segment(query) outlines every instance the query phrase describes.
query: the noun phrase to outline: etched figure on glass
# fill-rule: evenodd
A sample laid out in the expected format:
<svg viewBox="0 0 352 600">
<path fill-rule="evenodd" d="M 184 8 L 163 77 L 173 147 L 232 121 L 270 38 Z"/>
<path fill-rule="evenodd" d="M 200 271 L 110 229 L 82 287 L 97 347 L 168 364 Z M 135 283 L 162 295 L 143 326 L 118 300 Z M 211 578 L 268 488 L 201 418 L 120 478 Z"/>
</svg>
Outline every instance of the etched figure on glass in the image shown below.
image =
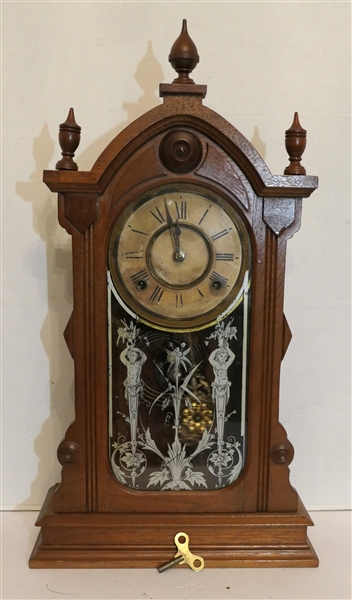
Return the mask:
<svg viewBox="0 0 352 600">
<path fill-rule="evenodd" d="M 128 403 L 130 424 L 132 450 L 135 451 L 137 442 L 136 441 L 138 411 L 139 397 L 143 387 L 141 376 L 142 367 L 147 359 L 146 354 L 141 350 L 133 346 L 125 348 L 121 353 L 120 358 L 121 362 L 127 367 L 127 376 L 124 381 L 125 393 L 125 397 Z"/>
<path fill-rule="evenodd" d="M 214 372 L 214 380 L 212 384 L 212 395 L 216 408 L 216 412 L 218 435 L 218 448 L 220 453 L 223 445 L 224 428 L 226 408 L 230 395 L 230 389 L 231 383 L 228 378 L 228 369 L 236 357 L 224 340 L 224 338 L 221 338 L 222 346 L 211 353 L 209 357 L 209 361 L 213 368 Z"/>
</svg>

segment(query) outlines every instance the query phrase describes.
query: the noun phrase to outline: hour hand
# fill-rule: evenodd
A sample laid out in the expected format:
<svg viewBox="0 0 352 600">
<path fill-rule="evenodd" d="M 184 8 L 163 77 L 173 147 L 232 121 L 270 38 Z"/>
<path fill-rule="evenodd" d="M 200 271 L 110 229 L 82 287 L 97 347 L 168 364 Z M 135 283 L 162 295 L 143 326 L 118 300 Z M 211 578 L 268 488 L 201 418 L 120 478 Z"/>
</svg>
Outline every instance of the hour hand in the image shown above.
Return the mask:
<svg viewBox="0 0 352 600">
<path fill-rule="evenodd" d="M 184 251 L 180 249 L 180 236 L 182 232 L 178 222 L 178 217 L 174 226 L 175 238 L 175 244 L 176 250 L 175 248 L 174 258 L 175 262 L 181 262 L 185 259 L 186 255 Z"/>
<path fill-rule="evenodd" d="M 182 232 L 181 233 L 181 229 L 178 222 L 178 217 L 175 224 L 175 232 L 178 238 L 180 236 Z"/>
<path fill-rule="evenodd" d="M 180 241 L 181 229 L 178 222 L 178 218 L 177 217 L 176 222 L 174 225 L 175 241 L 176 249 L 176 253 L 179 253 L 180 251 Z"/>
</svg>

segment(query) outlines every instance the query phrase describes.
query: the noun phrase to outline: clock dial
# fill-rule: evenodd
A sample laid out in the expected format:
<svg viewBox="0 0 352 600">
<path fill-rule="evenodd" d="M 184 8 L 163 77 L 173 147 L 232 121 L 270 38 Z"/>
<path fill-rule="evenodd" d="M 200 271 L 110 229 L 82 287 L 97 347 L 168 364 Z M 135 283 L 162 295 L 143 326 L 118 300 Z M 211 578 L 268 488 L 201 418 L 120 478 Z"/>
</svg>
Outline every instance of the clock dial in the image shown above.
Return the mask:
<svg viewBox="0 0 352 600">
<path fill-rule="evenodd" d="M 215 319 L 220 314 L 226 315 L 234 308 L 237 295 L 241 287 L 244 274 L 249 267 L 249 242 L 247 232 L 237 213 L 226 200 L 214 193 L 196 186 L 177 185 L 152 191 L 137 199 L 118 220 L 113 230 L 109 248 L 109 266 L 117 292 L 123 303 L 144 322 L 161 328 L 190 330 L 203 327 Z"/>
</svg>

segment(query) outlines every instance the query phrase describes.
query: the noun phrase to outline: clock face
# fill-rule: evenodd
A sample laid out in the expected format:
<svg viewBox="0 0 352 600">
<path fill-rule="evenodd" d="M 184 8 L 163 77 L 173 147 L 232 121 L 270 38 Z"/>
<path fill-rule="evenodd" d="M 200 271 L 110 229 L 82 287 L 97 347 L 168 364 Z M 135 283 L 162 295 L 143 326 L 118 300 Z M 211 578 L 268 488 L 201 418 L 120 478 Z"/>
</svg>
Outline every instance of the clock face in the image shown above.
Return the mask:
<svg viewBox="0 0 352 600">
<path fill-rule="evenodd" d="M 196 186 L 174 185 L 152 191 L 133 202 L 118 220 L 112 232 L 109 249 L 109 264 L 112 278 L 123 306 L 129 308 L 131 315 L 137 315 L 142 322 L 169 330 L 190 330 L 202 328 L 217 318 L 219 314 L 225 316 L 234 309 L 238 292 L 241 287 L 244 272 L 248 269 L 249 257 L 249 242 L 245 227 L 235 211 L 226 200 L 214 193 Z"/>
</svg>

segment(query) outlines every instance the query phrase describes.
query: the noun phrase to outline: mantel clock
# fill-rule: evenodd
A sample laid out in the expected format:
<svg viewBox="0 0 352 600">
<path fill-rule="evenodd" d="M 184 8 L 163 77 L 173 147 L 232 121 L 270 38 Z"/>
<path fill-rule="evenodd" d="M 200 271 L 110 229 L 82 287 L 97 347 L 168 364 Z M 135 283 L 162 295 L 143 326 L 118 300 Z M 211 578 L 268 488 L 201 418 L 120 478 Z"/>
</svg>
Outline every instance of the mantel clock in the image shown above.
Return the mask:
<svg viewBox="0 0 352 600">
<path fill-rule="evenodd" d="M 286 242 L 300 227 L 301 201 L 317 188 L 317 177 L 306 176 L 301 160 L 307 136 L 296 115 L 285 136 L 290 162 L 283 176 L 272 175 L 254 147 L 227 121 L 202 104 L 207 86 L 195 84 L 189 75 L 200 60 L 184 20 L 180 36 L 172 47 L 169 59 L 177 74 L 173 83 L 159 85 L 163 103 L 134 121 L 108 145 L 89 172 L 79 172 L 73 158 L 81 136 L 72 108 L 58 135 L 63 154 L 54 171 L 44 171 L 44 181 L 58 196 L 60 223 L 72 237 L 74 307 L 64 335 L 75 366 L 75 417 L 57 451 L 62 468 L 62 481 L 50 489 L 36 524 L 42 528 L 29 563 L 31 567 L 156 567 L 172 556 L 174 537 L 180 530 L 190 535 L 192 546 L 208 567 L 289 566 L 315 566 L 319 563 L 307 537 L 307 528 L 312 522 L 288 477 L 294 450 L 278 417 L 280 366 L 291 336 L 283 311 Z"/>
</svg>

